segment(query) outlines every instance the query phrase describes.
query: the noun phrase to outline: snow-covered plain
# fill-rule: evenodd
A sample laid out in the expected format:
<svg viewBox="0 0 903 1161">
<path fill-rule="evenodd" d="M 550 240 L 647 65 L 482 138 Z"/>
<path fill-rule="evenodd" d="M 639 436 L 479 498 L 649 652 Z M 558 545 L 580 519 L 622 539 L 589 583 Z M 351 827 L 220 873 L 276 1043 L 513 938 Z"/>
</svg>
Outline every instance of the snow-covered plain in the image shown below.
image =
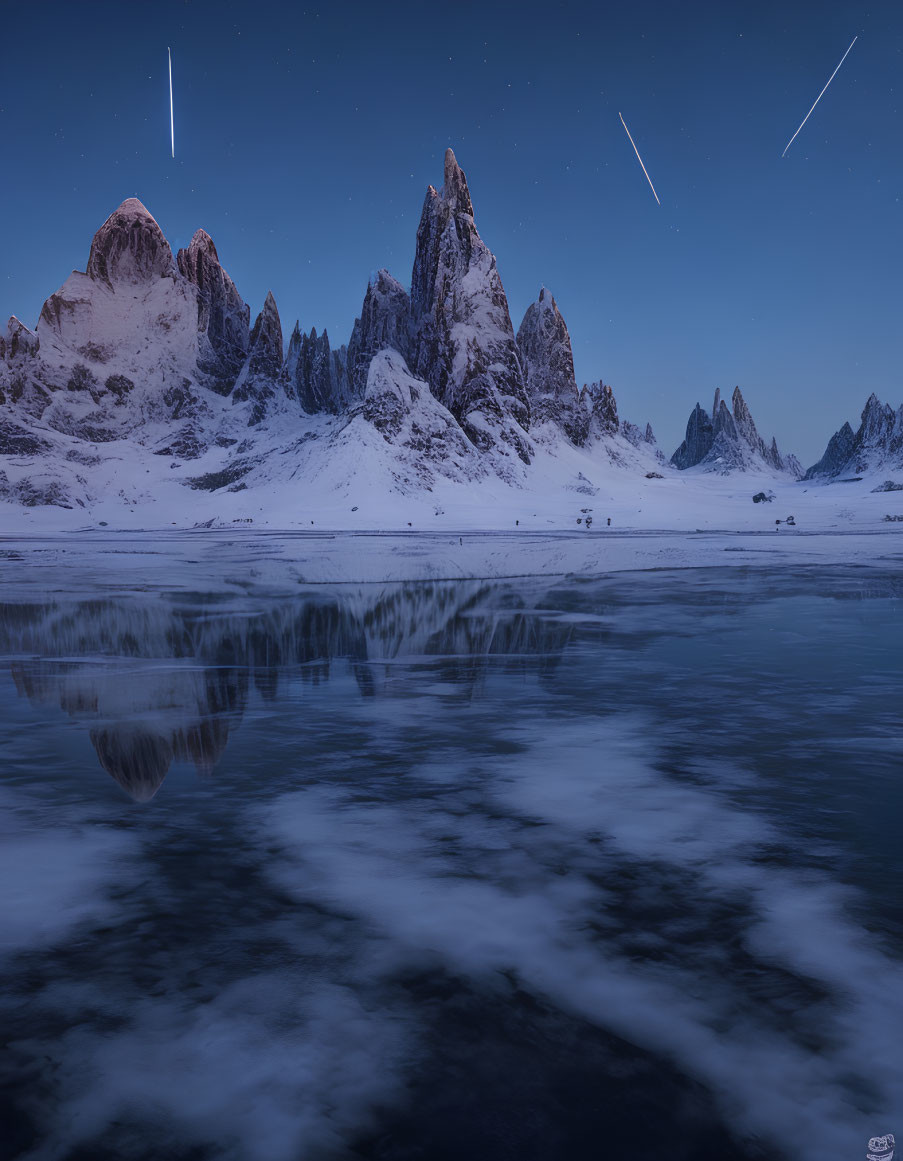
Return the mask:
<svg viewBox="0 0 903 1161">
<path fill-rule="evenodd" d="M 286 489 L 251 488 L 229 495 L 231 516 L 222 516 L 222 496 L 187 491 L 174 480 L 160 481 L 153 506 L 126 506 L 112 497 L 88 510 L 0 505 L 0 535 L 8 548 L 31 546 L 33 562 L 59 557 L 88 562 L 94 553 L 116 552 L 117 571 L 137 544 L 161 561 L 168 555 L 214 560 L 220 544 L 238 541 L 261 569 L 292 568 L 311 581 L 369 581 L 446 577 L 575 574 L 589 575 L 631 569 L 779 562 L 866 562 L 901 558 L 903 525 L 883 518 L 903 514 L 903 492 L 873 493 L 883 474 L 848 483 L 824 484 L 662 470 L 665 478 L 647 480 L 614 468 L 602 475 L 576 451 L 565 469 L 568 480 L 581 472 L 598 492 L 590 496 L 561 486 L 561 461 L 549 455 L 535 466 L 548 485 L 515 490 L 492 476 L 470 485 L 437 478 L 431 492 L 382 494 L 368 481 L 373 464 L 361 458 L 358 472 L 339 490 L 315 493 L 299 486 L 296 497 Z M 773 502 L 752 503 L 752 494 L 763 490 L 775 493 Z M 134 473 L 134 464 L 122 463 L 121 471 Z M 795 527 L 783 522 L 792 514 Z M 114 476 L 109 493 L 116 496 Z"/>
</svg>

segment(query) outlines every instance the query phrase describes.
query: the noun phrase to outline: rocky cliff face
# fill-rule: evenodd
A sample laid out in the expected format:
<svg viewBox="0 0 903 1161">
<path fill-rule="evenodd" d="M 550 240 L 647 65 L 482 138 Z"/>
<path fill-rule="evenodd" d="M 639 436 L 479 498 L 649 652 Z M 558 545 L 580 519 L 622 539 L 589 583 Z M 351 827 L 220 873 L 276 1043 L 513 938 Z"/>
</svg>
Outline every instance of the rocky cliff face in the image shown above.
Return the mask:
<svg viewBox="0 0 903 1161">
<path fill-rule="evenodd" d="M 199 229 L 194 235 L 188 248 L 179 250 L 176 263 L 182 275 L 198 289 L 199 371 L 208 378 L 208 385 L 217 392 L 226 395 L 232 389 L 248 353 L 250 309 L 243 301 L 230 277 L 221 264 L 213 241 L 205 231 Z"/>
<path fill-rule="evenodd" d="M 138 199 L 131 198 L 124 201 L 96 233 L 91 246 L 86 272 L 88 277 L 111 287 L 118 283 L 141 284 L 157 278 L 174 277 L 176 271 L 171 249 L 157 223 Z"/>
<path fill-rule="evenodd" d="M 346 404 L 343 387 L 343 366 L 333 357 L 339 353 L 331 350 L 327 331 L 318 336 L 316 328 L 312 328 L 309 334 L 302 334 L 296 322 L 290 339 L 282 376 L 286 393 L 297 401 L 302 411 L 309 415 L 320 413 L 338 414 Z"/>
<path fill-rule="evenodd" d="M 849 423 L 845 423 L 831 439 L 821 460 L 805 473 L 805 479 L 832 479 L 838 477 L 857 475 L 883 468 L 903 468 L 903 405 L 896 412 L 889 405 L 881 403 L 874 393 L 869 397 L 861 414 L 860 426 L 855 433 Z"/>
<path fill-rule="evenodd" d="M 381 268 L 368 285 L 360 316 L 355 322 L 348 347 L 347 370 L 352 396 L 361 399 L 366 389 L 369 366 L 375 354 L 382 350 L 395 350 L 405 359 L 409 356 L 411 343 L 411 306 L 410 297 L 401 285 L 389 272 Z"/>
<path fill-rule="evenodd" d="M 787 473 L 798 479 L 801 474 L 798 463 L 794 456 L 782 457 L 774 437 L 769 447 L 760 436 L 740 389 L 736 387 L 733 392 L 731 409 L 721 397 L 720 389 L 716 389 L 711 416 L 697 403 L 688 421 L 685 439 L 672 456 L 671 463 L 680 470 L 701 466 L 706 470 L 726 474 L 735 471 L 773 471 Z"/>
<path fill-rule="evenodd" d="M 589 432 L 589 417 L 586 407 L 581 404 L 576 382 L 570 337 L 564 320 L 551 293 L 543 287 L 537 300 L 528 307 L 517 333 L 516 342 L 531 412 L 531 425 L 534 429 L 548 422 L 560 429 L 575 446 L 585 445 Z"/>
<path fill-rule="evenodd" d="M 268 292 L 263 309 L 257 318 L 250 336 L 248 357 L 240 373 L 232 395 L 233 404 L 250 400 L 254 403 L 249 417 L 249 425 L 257 425 L 265 417 L 268 401 L 274 397 L 281 375 L 283 363 L 283 339 L 280 318 L 272 293 Z"/>
<path fill-rule="evenodd" d="M 512 477 L 512 458 L 528 465 L 533 450 L 526 432 L 530 422 L 530 411 L 506 297 L 494 258 L 477 233 L 466 177 L 449 148 L 445 160 L 445 182 L 441 192 L 428 188 L 418 229 L 411 293 L 412 336 L 410 352 L 412 372 L 428 382 L 434 395 L 454 415 L 475 448 L 496 458 L 497 470 Z"/>
<path fill-rule="evenodd" d="M 585 406 L 589 412 L 589 429 L 591 434 L 604 437 L 616 434 L 621 430 L 616 400 L 611 386 L 598 381 L 585 386 L 580 394 Z"/>
</svg>

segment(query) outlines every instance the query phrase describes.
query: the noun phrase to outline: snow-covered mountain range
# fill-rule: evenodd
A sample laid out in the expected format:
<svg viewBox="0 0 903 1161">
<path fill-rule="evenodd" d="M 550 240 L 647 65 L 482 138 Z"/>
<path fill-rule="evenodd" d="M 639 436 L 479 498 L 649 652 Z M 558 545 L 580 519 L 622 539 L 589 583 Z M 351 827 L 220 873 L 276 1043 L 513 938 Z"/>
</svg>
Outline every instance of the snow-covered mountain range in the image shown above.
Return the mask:
<svg viewBox="0 0 903 1161">
<path fill-rule="evenodd" d="M 890 405 L 881 403 L 873 392 L 861 414 L 860 426 L 855 433 L 847 421 L 832 437 L 822 458 L 805 473 L 806 480 L 829 480 L 843 477 L 860 476 L 882 470 L 903 470 L 903 404 L 895 412 Z"/>
<path fill-rule="evenodd" d="M 711 417 L 697 403 L 688 421 L 685 439 L 671 458 L 671 464 L 682 470 L 697 466 L 724 474 L 737 470 L 772 471 L 788 474 L 798 480 L 803 474 L 798 461 L 794 455 L 783 457 L 780 453 L 774 436 L 769 446 L 759 434 L 739 387 L 735 387 L 730 410 L 721 396 L 720 389 L 716 389 Z"/>
<path fill-rule="evenodd" d="M 384 269 L 371 280 L 347 344 L 333 348 L 327 334 L 294 326 L 286 348 L 277 303 L 269 293 L 255 321 L 203 229 L 175 257 L 155 220 L 138 199 L 125 200 L 93 238 L 85 272 L 74 272 L 44 304 L 34 332 L 14 317 L 0 339 L 0 502 L 109 512 L 116 508 L 225 514 L 235 507 L 231 494 L 254 490 L 281 496 L 283 509 L 302 508 L 311 495 L 393 497 L 434 494 L 438 506 L 464 489 L 492 500 L 499 488 L 598 495 L 598 479 L 619 471 L 641 480 L 683 471 L 750 472 L 795 480 L 803 474 L 797 461 L 762 440 L 738 388 L 730 411 L 717 393 L 711 418 L 696 405 L 685 441 L 667 464 L 649 427 L 620 420 L 612 388 L 600 381 L 578 390 L 568 329 L 551 293 L 544 287 L 515 332 L 495 258 L 477 232 L 469 186 L 451 150 L 446 151 L 443 189 L 428 188 L 418 229 L 410 293 Z M 903 412 L 883 411 L 873 396 L 858 436 L 843 427 L 810 477 L 838 475 L 855 460 L 900 452 Z M 203 492 L 217 497 L 215 505 L 199 503 Z"/>
</svg>

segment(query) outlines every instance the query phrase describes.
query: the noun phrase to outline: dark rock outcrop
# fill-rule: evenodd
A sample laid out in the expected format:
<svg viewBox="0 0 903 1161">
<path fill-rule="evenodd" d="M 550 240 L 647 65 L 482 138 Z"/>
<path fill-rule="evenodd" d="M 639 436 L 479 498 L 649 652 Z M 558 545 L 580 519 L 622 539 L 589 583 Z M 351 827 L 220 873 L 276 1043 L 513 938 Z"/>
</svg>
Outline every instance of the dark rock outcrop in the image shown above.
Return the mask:
<svg viewBox="0 0 903 1161">
<path fill-rule="evenodd" d="M 340 353 L 331 351 L 328 335 L 325 330 L 319 337 L 314 327 L 309 334 L 302 334 L 297 321 L 290 338 L 282 376 L 285 392 L 291 398 L 297 400 L 302 410 L 308 414 L 323 412 L 338 413 L 343 409 L 344 403 L 341 360 L 334 357 Z"/>
<path fill-rule="evenodd" d="M 819 477 L 829 477 L 840 475 L 844 470 L 853 456 L 855 447 L 856 437 L 848 421 L 830 439 L 825 452 L 821 460 L 807 470 L 804 478 L 808 480 Z"/>
<path fill-rule="evenodd" d="M 208 385 L 220 394 L 228 394 L 232 389 L 248 353 L 249 339 L 250 308 L 243 301 L 230 277 L 221 264 L 213 241 L 204 230 L 198 229 L 188 248 L 178 250 L 177 263 L 181 274 L 198 288 L 199 369 L 208 379 Z"/>
<path fill-rule="evenodd" d="M 671 462 L 674 466 L 681 470 L 694 466 L 702 461 L 711 449 L 714 438 L 712 421 L 698 402 L 688 420 L 685 439 L 672 457 Z"/>
<path fill-rule="evenodd" d="M 257 318 L 250 336 L 248 357 L 241 371 L 233 393 L 233 403 L 253 400 L 254 404 L 249 420 L 249 425 L 255 425 L 265 417 L 267 401 L 275 395 L 283 364 L 283 341 L 281 324 L 276 304 L 271 292 L 268 291 L 263 309 Z"/>
<path fill-rule="evenodd" d="M 583 387 L 581 397 L 584 407 L 589 410 L 590 417 L 589 421 L 590 433 L 601 436 L 616 434 L 620 428 L 616 401 L 611 386 L 598 381 Z"/>
<path fill-rule="evenodd" d="M 530 405 L 532 427 L 548 422 L 555 424 L 577 447 L 585 444 L 589 431 L 589 414 L 581 403 L 576 383 L 571 343 L 566 324 L 551 293 L 543 287 L 538 299 L 528 307 L 517 333 L 516 341 Z"/>
</svg>

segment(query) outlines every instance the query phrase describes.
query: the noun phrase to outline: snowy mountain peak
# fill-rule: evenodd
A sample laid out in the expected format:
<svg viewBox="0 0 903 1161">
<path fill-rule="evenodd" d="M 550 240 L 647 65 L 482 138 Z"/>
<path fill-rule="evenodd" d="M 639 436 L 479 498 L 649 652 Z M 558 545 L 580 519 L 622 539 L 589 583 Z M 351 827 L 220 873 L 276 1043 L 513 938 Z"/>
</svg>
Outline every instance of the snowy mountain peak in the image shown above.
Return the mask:
<svg viewBox="0 0 903 1161">
<path fill-rule="evenodd" d="M 40 348 L 40 341 L 37 334 L 22 323 L 14 314 L 8 321 L 5 336 L 0 335 L 0 358 L 7 358 L 11 360 L 18 356 L 34 356 Z"/>
<path fill-rule="evenodd" d="M 903 405 L 896 411 L 889 405 L 882 403 L 873 392 L 862 409 L 860 426 L 855 433 L 849 423 L 845 423 L 832 437 L 821 460 L 806 471 L 805 479 L 842 477 L 849 475 L 858 475 L 881 468 L 903 469 Z"/>
<path fill-rule="evenodd" d="M 165 277 L 175 277 L 176 268 L 171 249 L 156 221 L 136 197 L 125 200 L 97 231 L 92 242 L 86 272 L 93 280 L 103 282 L 110 286 L 117 282 L 137 283 Z"/>
<path fill-rule="evenodd" d="M 203 228 L 198 228 L 193 235 L 188 248 L 189 253 L 196 252 L 202 252 L 211 256 L 214 260 L 219 261 L 218 254 L 212 238 Z"/>
<path fill-rule="evenodd" d="M 453 150 L 449 147 L 446 151 L 444 166 L 444 184 L 441 197 L 451 206 L 453 212 L 466 214 L 473 218 L 473 207 L 465 175 L 458 164 Z"/>
<path fill-rule="evenodd" d="M 529 407 L 506 296 L 494 257 L 475 228 L 467 182 L 451 150 L 446 154 L 446 182 L 441 199 L 428 190 L 420 220 L 411 283 L 411 323 L 410 370 L 429 383 L 432 392 L 454 416 L 476 448 L 495 456 L 497 470 L 506 478 L 514 479 L 519 471 L 511 457 L 528 464 L 533 453 L 525 431 L 530 422 Z"/>
</svg>

